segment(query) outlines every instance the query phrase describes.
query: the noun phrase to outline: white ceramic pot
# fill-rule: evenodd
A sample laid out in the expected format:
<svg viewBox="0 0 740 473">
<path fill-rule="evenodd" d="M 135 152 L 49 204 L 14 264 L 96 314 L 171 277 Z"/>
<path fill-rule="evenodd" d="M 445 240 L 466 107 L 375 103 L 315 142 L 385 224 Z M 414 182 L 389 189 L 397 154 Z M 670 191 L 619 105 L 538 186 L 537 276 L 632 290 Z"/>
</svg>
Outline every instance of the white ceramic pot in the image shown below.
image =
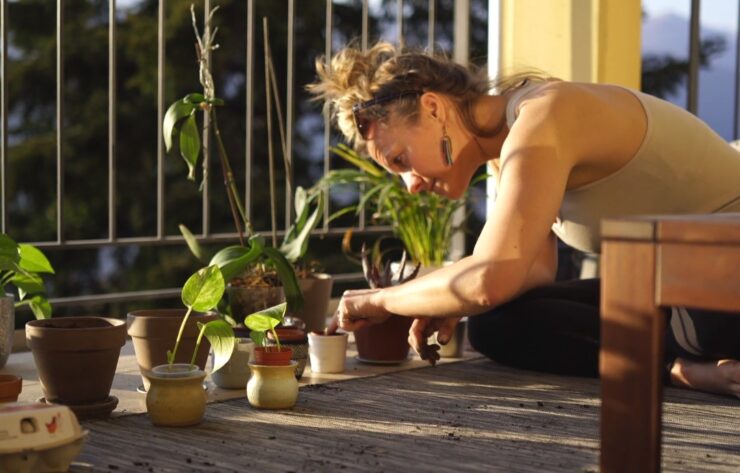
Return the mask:
<svg viewBox="0 0 740 473">
<path fill-rule="evenodd" d="M 437 340 L 438 333 L 436 332 L 427 340 L 431 344 L 438 344 L 440 345 L 439 356 L 445 358 L 460 358 L 463 356 L 463 352 L 466 334 L 467 322 L 467 318 L 464 318 L 459 321 L 451 338 L 446 345 L 439 344 Z"/>
<path fill-rule="evenodd" d="M 263 409 L 282 409 L 294 407 L 297 399 L 299 388 L 295 374 L 296 362 L 292 361 L 286 365 L 258 365 L 253 362 L 248 363 L 253 372 L 246 389 L 248 401 L 252 407 Z"/>
<path fill-rule="evenodd" d="M 338 333 L 331 335 L 327 335 L 312 333 L 308 333 L 309 347 L 309 356 L 312 371 L 316 373 L 342 373 L 345 368 L 348 333 Z"/>
<path fill-rule="evenodd" d="M 226 389 L 245 389 L 250 376 L 249 362 L 254 350 L 254 343 L 251 339 L 237 338 L 234 350 L 228 362 L 218 370 L 211 373 L 211 379 L 218 387 Z"/>
</svg>

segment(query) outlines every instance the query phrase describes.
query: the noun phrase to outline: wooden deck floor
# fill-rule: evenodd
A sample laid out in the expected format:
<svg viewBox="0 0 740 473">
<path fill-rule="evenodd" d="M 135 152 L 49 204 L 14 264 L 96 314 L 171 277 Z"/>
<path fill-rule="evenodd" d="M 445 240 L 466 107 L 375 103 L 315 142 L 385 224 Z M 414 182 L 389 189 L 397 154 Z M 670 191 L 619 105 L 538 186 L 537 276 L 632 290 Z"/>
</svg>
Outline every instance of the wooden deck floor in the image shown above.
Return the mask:
<svg viewBox="0 0 740 473">
<path fill-rule="evenodd" d="M 423 368 L 328 384 L 303 386 L 295 409 L 284 411 L 260 411 L 251 408 L 245 398 L 209 404 L 203 424 L 190 428 L 154 428 L 146 415 L 131 415 L 83 423 L 90 432 L 89 441 L 71 471 L 202 472 L 330 472 L 334 471 L 383 472 L 597 472 L 599 389 L 597 380 L 560 377 L 509 369 L 480 358 L 431 368 Z M 740 400 L 668 388 L 664 410 L 663 470 L 669 472 L 740 472 Z"/>
</svg>

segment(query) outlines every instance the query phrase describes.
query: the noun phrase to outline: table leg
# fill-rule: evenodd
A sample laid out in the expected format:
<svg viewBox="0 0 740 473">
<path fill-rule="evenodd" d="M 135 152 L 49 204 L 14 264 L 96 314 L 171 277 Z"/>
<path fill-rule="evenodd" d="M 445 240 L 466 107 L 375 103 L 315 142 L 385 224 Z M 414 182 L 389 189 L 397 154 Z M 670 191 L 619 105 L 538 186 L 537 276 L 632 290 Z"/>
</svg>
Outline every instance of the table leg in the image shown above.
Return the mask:
<svg viewBox="0 0 740 473">
<path fill-rule="evenodd" d="M 665 315 L 656 305 L 656 248 L 652 243 L 621 241 L 604 241 L 602 251 L 601 338 L 600 371 L 602 396 L 601 413 L 601 472 L 655 472 L 660 470 L 661 414 Z"/>
</svg>

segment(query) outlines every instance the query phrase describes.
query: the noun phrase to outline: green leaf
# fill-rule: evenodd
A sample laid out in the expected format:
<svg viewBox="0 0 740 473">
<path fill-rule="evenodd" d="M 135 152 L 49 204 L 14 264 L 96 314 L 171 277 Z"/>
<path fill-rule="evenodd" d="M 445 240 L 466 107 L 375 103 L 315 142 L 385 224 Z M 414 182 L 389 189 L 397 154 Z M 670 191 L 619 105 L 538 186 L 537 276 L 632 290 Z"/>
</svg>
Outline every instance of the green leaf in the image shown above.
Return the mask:
<svg viewBox="0 0 740 473">
<path fill-rule="evenodd" d="M 31 245 L 25 244 L 19 244 L 20 252 L 20 267 L 27 271 L 35 273 L 54 273 L 54 269 L 44 254 L 37 248 Z"/>
<path fill-rule="evenodd" d="M 254 342 L 257 346 L 262 346 L 266 337 L 266 336 L 265 332 L 253 331 L 250 332 L 250 337 Z"/>
<path fill-rule="evenodd" d="M 186 282 L 182 290 L 182 300 L 185 305 L 199 312 L 205 312 L 216 306 L 223 295 L 225 288 L 224 279 L 218 267 L 214 265 L 201 269 L 190 277 Z"/>
<path fill-rule="evenodd" d="M 253 331 L 264 332 L 272 329 L 282 322 L 287 309 L 287 303 L 284 302 L 275 306 L 256 312 L 245 317 L 244 324 Z"/>
<path fill-rule="evenodd" d="M 205 96 L 201 93 L 191 93 L 187 95 L 182 99 L 183 102 L 191 104 L 198 104 L 205 101 Z"/>
<path fill-rule="evenodd" d="M 18 288 L 19 294 L 19 299 L 23 300 L 27 294 L 36 294 L 45 292 L 45 288 L 41 277 L 35 274 L 27 273 L 28 274 L 17 273 L 12 277 L 10 282 L 14 284 Z"/>
<path fill-rule="evenodd" d="M 209 263 L 211 265 L 217 265 L 221 270 L 224 280 L 229 281 L 243 272 L 250 263 L 254 261 L 263 254 L 264 246 L 262 238 L 258 236 L 253 236 L 249 241 L 249 248 L 237 245 L 227 247 L 216 253 Z"/>
<path fill-rule="evenodd" d="M 234 349 L 236 341 L 232 327 L 225 321 L 220 319 L 211 321 L 205 324 L 198 322 L 198 327 L 203 333 L 210 343 L 213 351 L 213 371 L 215 372 L 226 364 L 230 358 Z"/>
<path fill-rule="evenodd" d="M 215 97 L 207 102 L 211 104 L 211 105 L 222 106 L 224 105 L 224 100 Z"/>
<path fill-rule="evenodd" d="M 175 102 L 168 108 L 163 121 L 163 139 L 164 137 L 166 151 L 169 152 L 172 146 L 173 137 L 176 130 L 176 124 L 182 119 L 192 114 L 195 109 L 193 104 L 185 102 L 183 98 Z"/>
<path fill-rule="evenodd" d="M 20 254 L 19 247 L 13 239 L 4 234 L 0 234 L 0 270 L 9 270 L 14 271 L 20 261 Z"/>
<path fill-rule="evenodd" d="M 40 295 L 36 295 L 31 298 L 29 302 L 29 306 L 33 313 L 36 319 L 46 319 L 51 318 L 52 314 L 52 309 L 51 305 L 46 298 Z"/>
<path fill-rule="evenodd" d="M 180 132 L 180 152 L 187 165 L 189 170 L 188 175 L 188 180 L 195 180 L 195 171 L 200 151 L 200 139 L 199 132 L 197 127 L 195 115 L 191 114 L 185 121 Z"/>
<path fill-rule="evenodd" d="M 289 263 L 280 251 L 271 247 L 264 247 L 263 252 L 274 265 L 280 279 L 283 285 L 284 294 L 290 311 L 293 312 L 300 310 L 303 305 L 303 298 L 293 266 Z"/>
<path fill-rule="evenodd" d="M 202 248 L 195 237 L 192 233 L 184 224 L 180 224 L 178 227 L 186 242 L 192 254 L 201 262 L 205 264 L 205 257 L 204 252 Z"/>
<path fill-rule="evenodd" d="M 289 262 L 294 263 L 305 255 L 311 233 L 315 229 L 319 222 L 323 212 L 323 199 L 320 193 L 316 198 L 317 204 L 315 210 L 310 216 L 300 215 L 292 228 L 286 233 L 286 237 L 279 250 Z M 310 206 L 305 206 L 305 200 L 301 208 L 303 215 L 308 212 Z M 296 202 L 296 209 L 298 209 L 298 202 Z"/>
</svg>

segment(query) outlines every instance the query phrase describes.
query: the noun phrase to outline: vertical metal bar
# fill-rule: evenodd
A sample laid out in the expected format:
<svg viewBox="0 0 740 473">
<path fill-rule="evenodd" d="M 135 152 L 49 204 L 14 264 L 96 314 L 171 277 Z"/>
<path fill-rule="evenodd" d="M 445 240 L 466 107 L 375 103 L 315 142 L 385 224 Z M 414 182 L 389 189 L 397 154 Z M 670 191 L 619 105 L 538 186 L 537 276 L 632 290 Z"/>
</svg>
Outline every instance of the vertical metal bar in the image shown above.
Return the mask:
<svg viewBox="0 0 740 473">
<path fill-rule="evenodd" d="M 368 47 L 368 35 L 369 37 L 368 25 L 369 21 L 368 20 L 369 15 L 368 12 L 368 0 L 363 0 L 362 3 L 362 38 L 361 36 L 362 51 L 366 51 Z M 359 215 L 359 219 L 358 224 L 360 230 L 365 229 L 366 225 L 366 214 L 364 209 Z M 365 184 L 360 184 L 360 193 L 364 195 L 365 188 Z"/>
<path fill-rule="evenodd" d="M 436 31 L 435 33 L 436 11 L 436 0 L 428 0 L 428 44 L 427 48 L 429 54 L 433 54 L 435 46 L 435 39 Z"/>
<path fill-rule="evenodd" d="M 397 5 L 396 20 L 398 39 L 398 45 L 401 50 L 404 46 L 404 41 L 403 18 L 403 0 L 397 0 Z"/>
<path fill-rule="evenodd" d="M 286 94 L 286 158 L 290 164 L 289 168 L 291 173 L 293 172 L 293 124 L 294 106 L 293 102 L 294 98 L 293 90 L 294 86 L 294 17 L 295 13 L 294 6 L 294 0 L 288 0 L 287 61 Z M 289 183 L 294 182 L 293 176 L 286 176 L 286 207 L 285 226 L 286 230 L 290 227 L 293 217 L 293 202 L 292 189 Z"/>
<path fill-rule="evenodd" d="M 362 0 L 362 9 L 361 42 L 361 46 L 363 51 L 367 50 L 368 46 L 368 21 L 369 17 L 368 10 L 368 0 Z"/>
<path fill-rule="evenodd" d="M 252 151 L 253 129 L 254 101 L 253 93 L 254 85 L 253 75 L 254 51 L 254 0 L 248 0 L 247 5 L 247 34 L 246 57 L 246 93 L 245 120 L 246 124 L 245 137 L 245 186 L 244 207 L 247 218 L 250 222 L 252 218 L 251 197 L 252 190 L 251 186 L 252 164 L 253 149 Z"/>
<path fill-rule="evenodd" d="M 698 111 L 698 90 L 700 57 L 700 0 L 691 0 L 690 32 L 689 55 L 688 87 L 687 110 L 696 115 Z"/>
<path fill-rule="evenodd" d="M 163 129 L 164 107 L 165 60 L 165 23 L 164 18 L 165 14 L 166 0 L 160 0 L 158 14 L 158 40 L 157 79 L 157 124 L 158 128 L 157 143 L 157 214 L 156 222 L 157 232 L 157 238 L 161 240 L 164 236 L 165 201 L 164 196 L 164 152 Z"/>
<path fill-rule="evenodd" d="M 116 55 L 116 0 L 109 0 L 109 101 L 108 106 L 109 116 L 108 139 L 109 137 L 108 156 L 109 167 L 108 178 L 108 191 L 109 197 L 108 202 L 109 206 L 108 211 L 108 240 L 113 242 L 116 238 L 116 174 L 117 122 L 116 117 L 117 113 L 117 102 L 116 93 L 117 89 L 116 72 L 117 68 Z"/>
<path fill-rule="evenodd" d="M 202 234 L 204 237 L 210 235 L 210 215 L 209 211 L 210 197 L 209 181 L 210 161 L 210 115 L 204 112 L 203 119 L 202 140 L 203 160 L 202 167 L 203 171 L 202 194 Z M 204 11 L 203 38 L 209 38 L 211 33 L 209 18 L 211 10 L 211 4 L 210 0 L 204 0 Z M 208 68 L 211 69 L 211 50 L 205 51 L 207 59 Z"/>
<path fill-rule="evenodd" d="M 332 52 L 332 32 L 333 28 L 332 21 L 333 12 L 332 9 L 332 0 L 326 0 L 325 43 L 325 58 L 329 68 L 331 63 L 330 61 Z M 325 106 L 324 111 L 324 175 L 328 174 L 330 170 L 330 158 L 329 149 L 331 145 L 331 126 L 329 109 Z M 327 190 L 326 200 L 328 204 L 324 206 L 323 227 L 323 231 L 328 231 L 329 227 L 328 218 L 329 220 L 329 191 Z M 366 4 L 366 0 L 363 0 L 363 17 L 365 14 Z M 363 30 L 363 38 L 366 38 L 366 30 Z"/>
<path fill-rule="evenodd" d="M 64 56 L 63 51 L 64 21 L 63 0 L 57 0 L 57 13 L 56 36 L 57 45 L 56 54 L 56 79 L 57 83 L 56 92 L 56 122 L 57 128 L 56 132 L 57 146 L 56 160 L 57 162 L 57 200 L 56 204 L 57 210 L 57 243 L 61 244 L 64 240 L 63 230 L 64 226 L 63 201 L 64 195 L 64 165 L 63 154 L 64 132 L 63 128 L 64 112 L 64 100 L 63 96 L 64 86 Z"/>
<path fill-rule="evenodd" d="M 2 41 L 2 49 L 0 59 L 0 102 L 2 103 L 0 111 L 0 215 L 0 232 L 6 233 L 6 225 L 7 217 L 6 213 L 7 177 L 7 140 L 8 127 L 7 122 L 8 110 L 6 89 L 7 81 L 7 70 L 6 66 L 7 60 L 7 0 L 2 0 L 0 4 L 0 41 Z"/>
<path fill-rule="evenodd" d="M 266 122 L 267 134 L 268 156 L 268 166 L 270 205 L 271 221 L 272 246 L 277 247 L 276 200 L 275 190 L 274 167 L 273 136 L 272 129 L 271 94 L 271 86 L 269 74 L 271 63 L 269 41 L 268 18 L 263 16 L 264 58 L 265 90 L 266 108 Z"/>
<path fill-rule="evenodd" d="M 456 62 L 462 65 L 467 66 L 469 62 L 469 43 L 470 21 L 470 0 L 458 0 L 454 2 L 454 42 L 453 57 Z M 451 240 L 451 246 L 449 252 L 449 257 L 454 261 L 464 256 L 465 252 L 465 237 L 463 232 L 457 231 Z M 453 227 L 460 228 L 465 218 L 465 208 L 459 208 L 453 216 Z"/>
<path fill-rule="evenodd" d="M 733 139 L 736 140 L 740 138 L 740 4 L 738 6 L 736 33 L 736 58 L 735 69 L 735 104 L 733 120 L 734 124 L 733 129 Z"/>
</svg>

